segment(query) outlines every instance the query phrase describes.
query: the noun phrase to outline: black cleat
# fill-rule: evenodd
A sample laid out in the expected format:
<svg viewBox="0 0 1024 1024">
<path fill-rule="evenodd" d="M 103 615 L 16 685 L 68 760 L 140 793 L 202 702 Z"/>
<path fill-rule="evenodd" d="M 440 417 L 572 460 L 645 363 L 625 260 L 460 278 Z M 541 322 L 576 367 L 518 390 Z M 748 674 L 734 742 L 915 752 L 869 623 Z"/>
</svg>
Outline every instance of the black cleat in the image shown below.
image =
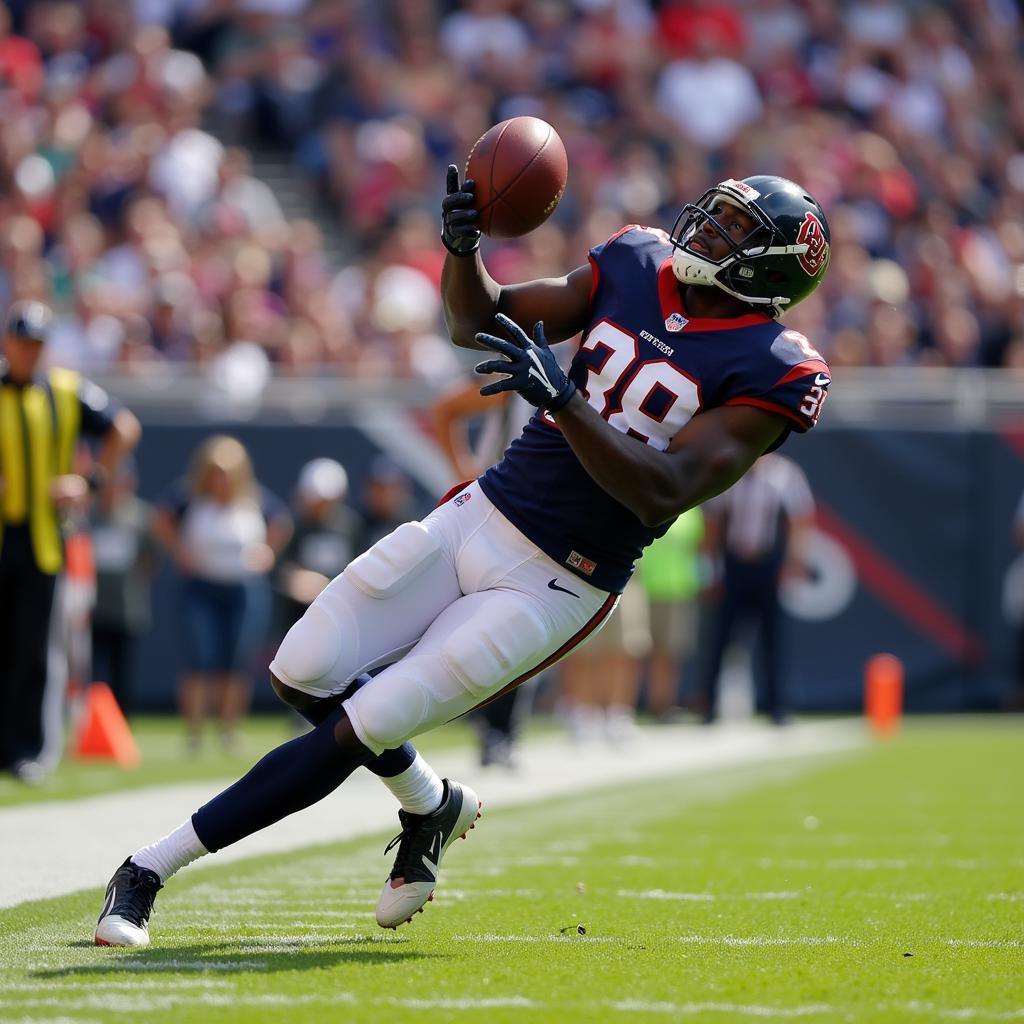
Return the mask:
<svg viewBox="0 0 1024 1024">
<path fill-rule="evenodd" d="M 163 887 L 156 873 L 133 863 L 129 857 L 116 871 L 107 886 L 104 905 L 99 917 L 95 933 L 95 944 L 102 946 L 122 946 L 141 947 L 150 944 L 148 925 L 157 892 Z"/>
<path fill-rule="evenodd" d="M 381 893 L 376 912 L 377 923 L 383 928 L 395 928 L 403 922 L 407 922 L 431 900 L 436 886 L 442 857 L 455 838 L 466 835 L 480 816 L 481 803 L 472 789 L 444 779 L 444 796 L 440 807 L 430 815 L 417 815 L 399 810 L 402 832 L 385 848 L 387 853 L 397 844 L 399 848 L 390 876 Z"/>
</svg>

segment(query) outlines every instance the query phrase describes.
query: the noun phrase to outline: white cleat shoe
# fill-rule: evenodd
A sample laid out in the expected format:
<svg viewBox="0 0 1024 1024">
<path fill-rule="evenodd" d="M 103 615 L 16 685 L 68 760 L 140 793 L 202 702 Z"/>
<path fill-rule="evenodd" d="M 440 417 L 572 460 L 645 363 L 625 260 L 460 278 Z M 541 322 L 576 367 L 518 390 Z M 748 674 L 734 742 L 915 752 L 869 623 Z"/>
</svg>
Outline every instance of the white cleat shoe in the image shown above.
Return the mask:
<svg viewBox="0 0 1024 1024">
<path fill-rule="evenodd" d="M 101 946 L 145 947 L 150 943 L 148 925 L 156 894 L 162 887 L 159 877 L 151 870 L 137 866 L 128 858 L 117 870 L 107 886 L 104 906 L 99 917 L 94 938 L 95 944 Z"/>
<path fill-rule="evenodd" d="M 390 876 L 381 893 L 376 912 L 377 923 L 384 928 L 396 928 L 402 923 L 410 922 L 414 914 L 422 911 L 425 904 L 433 899 L 442 857 L 454 840 L 460 836 L 464 839 L 479 817 L 482 804 L 473 790 L 456 782 L 444 779 L 444 797 L 439 808 L 430 815 L 416 815 L 400 810 L 399 815 L 403 831 L 385 848 L 385 854 L 398 844 L 399 848 Z"/>
</svg>

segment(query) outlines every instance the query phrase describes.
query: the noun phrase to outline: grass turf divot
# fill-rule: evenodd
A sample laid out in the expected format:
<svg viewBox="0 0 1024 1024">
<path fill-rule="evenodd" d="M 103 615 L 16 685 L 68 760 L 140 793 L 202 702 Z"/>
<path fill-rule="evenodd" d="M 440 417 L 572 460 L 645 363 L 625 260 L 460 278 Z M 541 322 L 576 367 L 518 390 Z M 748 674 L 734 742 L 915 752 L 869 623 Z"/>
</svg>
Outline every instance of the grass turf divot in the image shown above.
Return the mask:
<svg viewBox="0 0 1024 1024">
<path fill-rule="evenodd" d="M 174 879 L 158 898 L 151 949 L 138 952 L 96 949 L 89 944 L 99 891 L 0 911 L 0 1021 L 184 1021 L 421 1021 L 425 1017 L 503 1022 L 685 1020 L 738 1023 L 766 1019 L 874 1024 L 1024 1020 L 1024 953 L 1020 946 L 1020 898 L 1024 891 L 1024 820 L 1017 786 L 1024 764 L 1019 725 L 960 723 L 912 727 L 898 740 L 831 760 L 773 765 L 639 785 L 490 814 L 471 844 L 459 844 L 445 863 L 436 903 L 402 933 L 381 932 L 372 922 L 373 904 L 387 870 L 382 837 L 245 861 Z"/>
</svg>

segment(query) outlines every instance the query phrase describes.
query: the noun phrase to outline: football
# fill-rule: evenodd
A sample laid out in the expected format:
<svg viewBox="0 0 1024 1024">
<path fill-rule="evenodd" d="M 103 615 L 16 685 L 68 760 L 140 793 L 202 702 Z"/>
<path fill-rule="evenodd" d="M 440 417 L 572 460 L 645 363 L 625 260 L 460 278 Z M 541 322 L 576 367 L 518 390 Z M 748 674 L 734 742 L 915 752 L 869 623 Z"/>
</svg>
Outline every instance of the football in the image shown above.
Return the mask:
<svg viewBox="0 0 1024 1024">
<path fill-rule="evenodd" d="M 475 181 L 476 208 L 479 212 L 478 226 L 485 235 L 499 239 L 519 237 L 539 227 L 553 212 L 565 189 L 568 171 L 567 155 L 562 141 L 552 126 L 543 120 L 532 116 L 517 116 L 494 125 L 473 146 L 466 165 L 465 178 Z"/>
</svg>

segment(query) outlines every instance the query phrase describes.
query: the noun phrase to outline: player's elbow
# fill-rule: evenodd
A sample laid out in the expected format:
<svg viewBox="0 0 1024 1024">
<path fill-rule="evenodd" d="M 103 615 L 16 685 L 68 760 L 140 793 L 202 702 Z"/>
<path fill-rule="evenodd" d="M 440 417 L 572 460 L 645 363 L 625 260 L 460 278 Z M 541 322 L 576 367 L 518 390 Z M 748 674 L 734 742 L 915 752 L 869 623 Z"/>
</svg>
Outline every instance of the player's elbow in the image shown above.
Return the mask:
<svg viewBox="0 0 1024 1024">
<path fill-rule="evenodd" d="M 446 322 L 450 339 L 456 347 L 473 350 L 481 350 L 482 346 L 476 342 L 476 332 L 487 329 L 485 325 L 460 323 L 453 318 L 449 317 Z"/>
<path fill-rule="evenodd" d="M 656 528 L 672 520 L 684 512 L 719 493 L 733 483 L 746 468 L 739 451 L 730 446 L 723 446 L 714 451 L 702 453 L 699 458 L 674 459 L 670 471 L 652 482 L 644 497 L 641 507 L 633 509 L 646 527 Z"/>
<path fill-rule="evenodd" d="M 633 509 L 644 526 L 650 529 L 654 529 L 678 516 L 686 508 L 680 508 L 676 502 L 652 502 L 645 503 L 643 508 Z"/>
<path fill-rule="evenodd" d="M 449 324 L 449 333 L 452 343 L 457 347 L 468 349 L 480 347 L 475 342 L 475 334 L 472 332 L 462 331 L 456 325 Z"/>
<path fill-rule="evenodd" d="M 688 507 L 685 489 L 680 482 L 670 478 L 662 480 L 653 481 L 650 487 L 646 489 L 640 500 L 634 503 L 633 510 L 645 527 L 653 529 L 673 519 Z"/>
</svg>

